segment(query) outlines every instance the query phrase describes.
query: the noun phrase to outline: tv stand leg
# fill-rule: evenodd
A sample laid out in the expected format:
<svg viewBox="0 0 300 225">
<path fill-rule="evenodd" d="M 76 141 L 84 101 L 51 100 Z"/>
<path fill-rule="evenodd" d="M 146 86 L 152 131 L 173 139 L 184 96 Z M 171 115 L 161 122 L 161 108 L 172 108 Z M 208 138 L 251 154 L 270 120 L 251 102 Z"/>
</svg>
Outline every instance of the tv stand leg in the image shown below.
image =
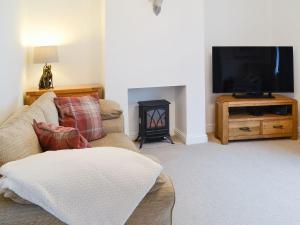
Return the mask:
<svg viewBox="0 0 300 225">
<path fill-rule="evenodd" d="M 222 137 L 221 142 L 221 144 L 226 145 L 229 143 L 228 139 L 223 139 Z"/>
<path fill-rule="evenodd" d="M 220 140 L 221 138 L 221 143 L 224 145 L 228 144 L 229 140 L 229 107 L 228 103 L 224 103 L 218 107 L 222 107 L 219 109 L 221 113 L 219 116 L 221 117 L 220 123 L 221 121 L 221 125 L 220 127 L 221 131 L 221 135 Z"/>
<path fill-rule="evenodd" d="M 293 140 L 297 140 L 298 138 L 298 105 L 297 101 L 294 101 L 292 105 L 292 112 L 293 122 L 292 135 L 291 139 Z"/>
</svg>

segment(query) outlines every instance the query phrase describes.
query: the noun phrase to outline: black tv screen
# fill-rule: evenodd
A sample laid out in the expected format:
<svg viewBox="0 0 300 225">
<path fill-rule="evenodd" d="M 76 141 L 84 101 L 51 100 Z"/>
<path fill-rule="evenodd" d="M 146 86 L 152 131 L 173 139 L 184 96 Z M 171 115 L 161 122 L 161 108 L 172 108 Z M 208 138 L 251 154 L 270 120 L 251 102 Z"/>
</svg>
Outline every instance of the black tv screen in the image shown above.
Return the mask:
<svg viewBox="0 0 300 225">
<path fill-rule="evenodd" d="M 213 93 L 252 93 L 275 92 L 294 92 L 294 80 L 293 57 L 293 47 L 213 47 L 212 52 L 213 76 Z"/>
</svg>

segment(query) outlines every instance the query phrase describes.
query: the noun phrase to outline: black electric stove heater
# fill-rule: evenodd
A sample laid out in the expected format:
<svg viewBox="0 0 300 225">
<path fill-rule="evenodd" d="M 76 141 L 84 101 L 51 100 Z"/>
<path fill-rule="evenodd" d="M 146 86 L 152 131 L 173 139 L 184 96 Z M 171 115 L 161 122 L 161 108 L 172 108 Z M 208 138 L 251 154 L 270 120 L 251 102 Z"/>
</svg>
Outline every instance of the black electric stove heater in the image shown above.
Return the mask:
<svg viewBox="0 0 300 225">
<path fill-rule="evenodd" d="M 155 100 L 151 101 L 142 101 L 138 102 L 139 106 L 139 132 L 138 136 L 136 140 L 140 142 L 140 149 L 146 141 L 148 142 L 167 140 L 171 143 L 174 144 L 172 140 L 170 135 L 169 118 L 169 108 L 170 102 L 163 100 Z"/>
</svg>

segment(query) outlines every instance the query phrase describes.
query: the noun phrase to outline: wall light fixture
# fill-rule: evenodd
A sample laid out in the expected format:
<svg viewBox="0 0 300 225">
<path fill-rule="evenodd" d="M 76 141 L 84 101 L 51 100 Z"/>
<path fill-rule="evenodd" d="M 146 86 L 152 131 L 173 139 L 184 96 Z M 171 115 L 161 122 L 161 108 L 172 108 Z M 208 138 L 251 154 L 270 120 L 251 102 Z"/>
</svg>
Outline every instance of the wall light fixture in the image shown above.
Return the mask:
<svg viewBox="0 0 300 225">
<path fill-rule="evenodd" d="M 158 16 L 160 14 L 162 6 L 163 0 L 148 0 L 152 3 L 153 7 L 153 10 L 156 16 Z"/>
</svg>

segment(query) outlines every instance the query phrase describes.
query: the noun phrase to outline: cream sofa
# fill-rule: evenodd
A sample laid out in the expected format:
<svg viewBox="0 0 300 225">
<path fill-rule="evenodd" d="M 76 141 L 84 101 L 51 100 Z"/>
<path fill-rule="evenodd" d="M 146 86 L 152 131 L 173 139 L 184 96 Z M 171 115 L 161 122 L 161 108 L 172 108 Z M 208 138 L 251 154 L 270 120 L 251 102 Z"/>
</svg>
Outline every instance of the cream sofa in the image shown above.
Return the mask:
<svg viewBox="0 0 300 225">
<path fill-rule="evenodd" d="M 0 127 L 0 166 L 7 162 L 23 158 L 30 155 L 42 152 L 32 126 L 33 119 L 50 123 L 58 124 L 58 114 L 53 101 L 55 94 L 50 92 L 42 96 L 30 106 L 25 106 L 16 112 L 6 121 Z M 172 225 L 172 212 L 175 200 L 175 192 L 171 180 L 165 174 L 161 174 L 156 183 L 144 198 L 125 224 L 128 225 Z M 16 203 L 9 199 L 0 196 L 0 224 L 15 225 L 56 225 L 64 224 L 56 218 L 39 207 L 35 205 L 24 205 Z M 121 115 L 119 118 L 111 119 L 103 121 L 104 128 L 107 134 L 105 138 L 91 142 L 93 147 L 108 146 L 119 147 L 139 152 L 138 148 L 135 145 L 123 132 L 123 118 Z M 100 102 L 101 107 L 111 103 L 102 99 Z"/>
</svg>

